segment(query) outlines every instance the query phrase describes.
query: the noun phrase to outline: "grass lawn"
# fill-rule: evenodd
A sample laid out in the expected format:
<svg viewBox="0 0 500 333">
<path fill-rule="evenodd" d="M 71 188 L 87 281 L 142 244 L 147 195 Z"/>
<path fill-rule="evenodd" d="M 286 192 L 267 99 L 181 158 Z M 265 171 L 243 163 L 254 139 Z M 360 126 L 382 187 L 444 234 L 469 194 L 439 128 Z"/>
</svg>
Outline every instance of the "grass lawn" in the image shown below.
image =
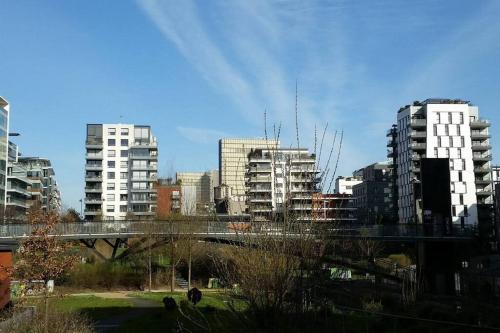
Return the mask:
<svg viewBox="0 0 500 333">
<path fill-rule="evenodd" d="M 91 320 L 95 321 L 120 315 L 129 311 L 133 305 L 129 300 L 123 299 L 109 299 L 93 296 L 68 296 L 61 298 L 52 298 L 50 301 L 58 311 L 66 311 L 71 312 L 75 311 L 87 315 Z"/>
<path fill-rule="evenodd" d="M 148 309 L 147 313 L 143 315 L 129 320 L 123 323 L 120 328 L 111 332 L 165 332 L 172 331 L 180 326 L 192 332 L 207 331 L 201 327 L 210 327 L 212 332 L 235 332 L 235 328 L 242 328 L 237 330 L 245 332 L 243 328 L 241 324 L 240 317 L 247 306 L 243 300 L 235 299 L 231 299 L 226 295 L 214 292 L 204 292 L 201 301 L 194 307 L 189 304 L 183 304 L 176 310 L 169 312 L 165 310 L 162 300 L 165 296 L 173 297 L 179 306 L 182 300 L 187 300 L 186 293 L 177 292 L 173 293 L 149 293 L 134 293 L 129 295 L 131 296 L 146 299 L 157 304 L 157 307 Z M 236 312 L 231 311 L 231 303 Z"/>
</svg>

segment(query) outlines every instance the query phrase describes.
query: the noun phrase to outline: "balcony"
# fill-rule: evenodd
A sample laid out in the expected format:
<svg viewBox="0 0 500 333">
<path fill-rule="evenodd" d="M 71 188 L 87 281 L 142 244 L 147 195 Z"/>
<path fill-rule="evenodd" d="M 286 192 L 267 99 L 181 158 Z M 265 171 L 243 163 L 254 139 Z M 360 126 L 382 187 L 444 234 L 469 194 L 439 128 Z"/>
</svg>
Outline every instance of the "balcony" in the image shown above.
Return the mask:
<svg viewBox="0 0 500 333">
<path fill-rule="evenodd" d="M 248 183 L 271 183 L 271 177 L 249 177 L 248 181 L 250 182 Z"/>
<path fill-rule="evenodd" d="M 426 138 L 427 134 L 425 131 L 412 131 L 409 136 L 412 138 Z"/>
<path fill-rule="evenodd" d="M 307 204 L 305 205 L 293 205 L 292 209 L 295 210 L 312 210 L 312 205 L 307 205 Z"/>
<path fill-rule="evenodd" d="M 271 187 L 251 187 L 249 190 L 249 192 L 260 193 L 270 192 L 271 191 Z"/>
<path fill-rule="evenodd" d="M 102 204 L 103 201 L 102 198 L 85 198 L 84 200 L 85 204 Z"/>
<path fill-rule="evenodd" d="M 414 118 L 415 119 L 411 119 L 411 127 L 414 128 L 425 128 L 427 126 L 427 122 L 426 119 L 422 119 Z"/>
<path fill-rule="evenodd" d="M 100 215 L 102 214 L 102 210 L 89 210 L 85 209 L 84 211 L 84 215 L 94 215 L 92 216 Z"/>
<path fill-rule="evenodd" d="M 132 171 L 157 171 L 157 165 L 139 165 L 141 166 L 136 165 L 132 165 L 131 168 Z"/>
<path fill-rule="evenodd" d="M 15 206 L 23 208 L 28 208 L 28 204 L 26 200 L 18 199 L 16 199 L 8 197 L 6 202 L 7 206 Z"/>
<path fill-rule="evenodd" d="M 150 211 L 132 211 L 131 213 L 138 216 L 152 216 L 156 215 L 156 212 Z"/>
<path fill-rule="evenodd" d="M 151 176 L 147 177 L 135 177 L 130 179 L 131 182 L 150 182 L 155 181 L 157 180 L 157 176 Z"/>
<path fill-rule="evenodd" d="M 491 145 L 489 143 L 475 142 L 473 140 L 472 145 L 472 150 L 475 151 L 482 151 L 489 150 L 491 149 Z"/>
<path fill-rule="evenodd" d="M 130 192 L 143 193 L 156 192 L 156 189 L 154 188 L 133 188 L 133 186 L 130 190 Z"/>
<path fill-rule="evenodd" d="M 485 189 L 479 189 L 476 191 L 476 195 L 479 196 L 489 196 L 493 195 L 493 192 L 491 190 Z"/>
<path fill-rule="evenodd" d="M 272 168 L 270 167 L 260 167 L 256 166 L 258 167 L 250 167 L 248 170 L 249 173 L 268 173 L 272 172 Z"/>
<path fill-rule="evenodd" d="M 474 173 L 490 173 L 491 171 L 491 167 L 474 167 Z"/>
<path fill-rule="evenodd" d="M 272 201 L 272 199 L 270 198 L 254 197 L 256 198 L 251 198 L 248 200 L 252 203 L 264 203 L 268 202 L 271 203 Z"/>
<path fill-rule="evenodd" d="M 471 138 L 474 140 L 488 139 L 492 136 L 488 133 L 487 133 L 480 131 L 476 130 L 472 130 L 471 133 Z"/>
<path fill-rule="evenodd" d="M 426 155 L 424 154 L 418 154 L 414 153 L 413 155 L 412 153 L 412 160 L 414 161 L 418 161 L 422 159 L 422 158 L 426 158 Z"/>
<path fill-rule="evenodd" d="M 470 121 L 470 127 L 476 129 L 482 129 L 486 128 L 490 126 L 490 124 L 489 120 L 483 119 L 475 119 Z"/>
<path fill-rule="evenodd" d="M 85 177 L 85 181 L 92 182 L 102 182 L 102 176 L 92 175 L 86 175 Z"/>
<path fill-rule="evenodd" d="M 479 185 L 487 185 L 492 183 L 492 180 L 488 179 L 480 178 L 481 177 L 476 177 L 475 179 L 475 183 Z"/>
<path fill-rule="evenodd" d="M 411 144 L 411 148 L 414 150 L 425 150 L 426 148 L 426 143 L 417 143 L 415 142 Z"/>
<path fill-rule="evenodd" d="M 86 155 L 86 159 L 97 160 L 102 160 L 103 158 L 103 154 L 101 153 L 97 154 L 91 153 L 87 153 Z"/>
<path fill-rule="evenodd" d="M 8 187 L 7 192 L 15 192 L 28 197 L 32 195 L 32 191 L 31 193 L 27 188 L 23 188 L 18 186 L 14 186 L 12 187 Z"/>
<path fill-rule="evenodd" d="M 85 187 L 85 192 L 90 193 L 102 193 L 102 187 Z"/>
<path fill-rule="evenodd" d="M 137 160 L 155 160 L 155 162 L 158 158 L 158 155 L 154 155 L 150 154 L 151 155 L 139 154 L 131 154 L 130 157 L 130 159 Z"/>
<path fill-rule="evenodd" d="M 92 148 L 96 149 L 101 148 L 103 147 L 103 143 L 102 139 L 89 139 L 91 140 L 86 140 L 86 148 L 88 148 L 92 149 Z"/>
<path fill-rule="evenodd" d="M 85 169 L 89 171 L 102 171 L 103 169 L 103 168 L 102 164 L 86 164 Z"/>
<path fill-rule="evenodd" d="M 473 161 L 480 161 L 485 162 L 493 160 L 491 155 L 487 155 L 475 154 L 473 156 Z"/>
</svg>

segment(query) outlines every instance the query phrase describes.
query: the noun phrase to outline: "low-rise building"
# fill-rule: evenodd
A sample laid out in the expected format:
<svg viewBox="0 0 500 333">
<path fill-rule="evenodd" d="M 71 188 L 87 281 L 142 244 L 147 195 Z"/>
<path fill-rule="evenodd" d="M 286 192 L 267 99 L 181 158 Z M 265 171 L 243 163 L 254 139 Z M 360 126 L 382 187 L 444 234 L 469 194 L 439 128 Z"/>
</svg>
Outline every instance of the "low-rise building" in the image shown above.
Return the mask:
<svg viewBox="0 0 500 333">
<path fill-rule="evenodd" d="M 312 205 L 313 207 L 313 221 L 318 222 L 338 223 L 343 225 L 355 223 L 357 221 L 356 214 L 356 208 L 353 203 L 353 199 L 351 195 L 347 194 L 329 194 L 317 193 L 313 195 Z"/>
<path fill-rule="evenodd" d="M 356 176 L 348 177 L 340 176 L 336 178 L 335 185 L 335 189 L 334 193 L 337 194 L 347 194 L 352 195 L 353 193 L 353 187 L 358 184 L 362 182 L 362 177 Z"/>
<path fill-rule="evenodd" d="M 181 210 L 181 186 L 174 183 L 173 184 L 171 179 L 158 179 L 158 182 L 156 183 L 157 197 L 157 216 L 161 219 L 169 216 L 175 214 L 180 214 Z"/>
</svg>

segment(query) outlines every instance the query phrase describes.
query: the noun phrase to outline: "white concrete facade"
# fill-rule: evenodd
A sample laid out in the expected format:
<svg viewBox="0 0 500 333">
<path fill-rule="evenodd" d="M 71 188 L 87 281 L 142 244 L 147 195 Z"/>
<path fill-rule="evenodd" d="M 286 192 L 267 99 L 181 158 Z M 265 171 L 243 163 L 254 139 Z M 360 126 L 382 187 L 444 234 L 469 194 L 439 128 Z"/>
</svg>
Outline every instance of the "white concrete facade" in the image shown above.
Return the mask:
<svg viewBox="0 0 500 333">
<path fill-rule="evenodd" d="M 124 220 L 130 213 L 136 218 L 150 217 L 156 215 L 156 191 L 153 185 L 157 178 L 157 144 L 156 139 L 151 133 L 150 126 L 143 126 L 127 124 L 89 124 L 87 132 L 87 149 L 85 213 L 86 219 Z M 89 126 L 93 126 L 91 132 L 89 135 Z"/>
<path fill-rule="evenodd" d="M 397 115 L 397 163 L 399 220 L 403 223 L 420 223 L 414 195 L 414 185 L 420 181 L 420 159 L 425 158 L 448 158 L 450 163 L 451 214 L 453 224 L 473 225 L 478 223 L 478 203 L 488 204 L 492 201 L 491 192 L 490 164 L 491 156 L 489 141 L 488 125 L 479 119 L 478 108 L 466 102 L 455 100 L 427 100 L 421 103 L 415 103 L 400 109 Z"/>
<path fill-rule="evenodd" d="M 334 193 L 337 194 L 346 194 L 353 195 L 353 187 L 358 184 L 362 183 L 363 181 L 362 177 L 355 176 L 351 177 L 343 177 L 341 176 L 336 178 L 335 184 L 335 188 Z"/>
</svg>

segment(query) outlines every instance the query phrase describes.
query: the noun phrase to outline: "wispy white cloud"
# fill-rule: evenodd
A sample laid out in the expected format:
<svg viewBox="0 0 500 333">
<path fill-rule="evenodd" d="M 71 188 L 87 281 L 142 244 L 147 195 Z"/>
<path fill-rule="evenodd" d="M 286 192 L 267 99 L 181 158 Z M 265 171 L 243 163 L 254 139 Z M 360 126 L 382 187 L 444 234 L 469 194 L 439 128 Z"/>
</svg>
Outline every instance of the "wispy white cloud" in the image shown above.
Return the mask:
<svg viewBox="0 0 500 333">
<path fill-rule="evenodd" d="M 228 137 L 228 135 L 224 132 L 211 129 L 186 127 L 179 126 L 175 128 L 182 136 L 190 141 L 201 144 L 212 144 L 220 139 L 224 137 Z"/>
</svg>

